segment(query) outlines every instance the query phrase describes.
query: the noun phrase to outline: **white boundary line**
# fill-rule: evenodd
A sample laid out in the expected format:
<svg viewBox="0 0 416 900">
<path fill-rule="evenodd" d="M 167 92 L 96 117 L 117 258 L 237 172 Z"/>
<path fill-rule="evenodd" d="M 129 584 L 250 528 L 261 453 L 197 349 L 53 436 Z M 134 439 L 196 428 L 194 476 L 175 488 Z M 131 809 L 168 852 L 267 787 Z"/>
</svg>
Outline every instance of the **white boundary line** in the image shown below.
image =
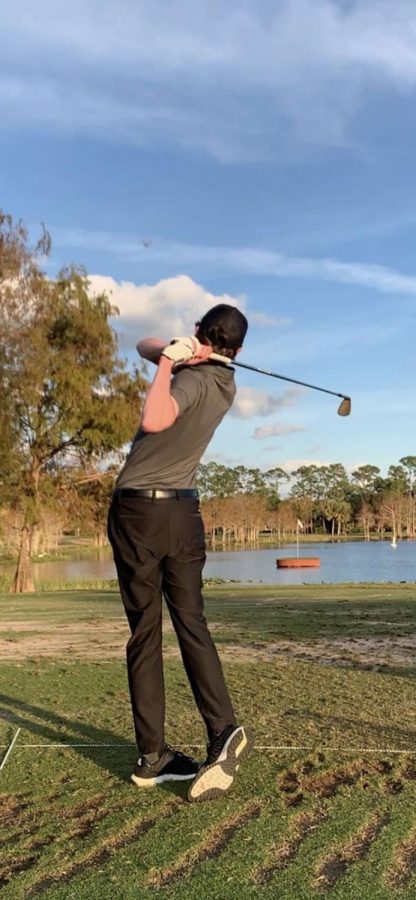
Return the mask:
<svg viewBox="0 0 416 900">
<path fill-rule="evenodd" d="M 5 765 L 8 758 L 11 753 L 16 742 L 18 736 L 21 730 L 20 726 L 16 732 L 1 763 L 0 767 L 0 771 L 2 770 Z"/>
<path fill-rule="evenodd" d="M 324 752 L 386 754 L 416 754 L 416 748 L 388 748 L 384 747 L 378 748 L 352 747 L 326 746 L 274 745 L 255 745 L 254 749 L 258 751 L 289 751 L 296 752 L 300 751 L 315 752 Z M 129 749 L 137 745 L 133 743 L 114 744 L 106 743 L 28 743 L 19 745 L 18 749 L 48 749 L 95 748 L 125 749 Z M 0 767 L 1 770 L 13 748 L 14 744 L 21 729 L 19 728 L 14 737 L 12 742 Z M 205 745 L 197 744 L 184 744 L 188 749 L 205 749 Z"/>
<path fill-rule="evenodd" d="M 254 750 L 271 751 L 277 750 L 282 751 L 297 751 L 320 752 L 362 753 L 389 754 L 416 754 L 416 749 L 402 748 L 404 749 L 387 748 L 340 747 L 328 746 L 318 746 L 312 747 L 287 745 L 275 746 L 265 746 L 255 745 Z"/>
</svg>

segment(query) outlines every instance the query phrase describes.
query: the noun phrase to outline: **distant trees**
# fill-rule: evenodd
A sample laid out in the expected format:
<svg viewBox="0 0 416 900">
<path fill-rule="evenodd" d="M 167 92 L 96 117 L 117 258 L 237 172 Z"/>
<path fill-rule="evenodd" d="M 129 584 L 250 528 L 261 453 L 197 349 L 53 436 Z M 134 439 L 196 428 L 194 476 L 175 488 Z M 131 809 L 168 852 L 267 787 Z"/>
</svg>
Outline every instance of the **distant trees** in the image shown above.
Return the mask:
<svg viewBox="0 0 416 900">
<path fill-rule="evenodd" d="M 390 466 L 386 478 L 382 478 L 378 467 L 370 464 L 357 468 L 349 478 L 343 465 L 339 463 L 323 466 L 312 465 L 300 467 L 291 474 L 292 485 L 286 499 L 280 496 L 282 484 L 290 478 L 280 467 L 265 472 L 240 466 L 232 468 L 213 462 L 200 467 L 199 484 L 206 530 L 213 544 L 234 541 L 241 543 L 257 540 L 261 532 L 270 534 L 280 541 L 295 533 L 297 520 L 302 520 L 304 533 L 338 535 L 362 531 L 366 540 L 370 540 L 371 533 L 376 531 L 381 537 L 386 529 L 395 537 L 415 538 L 416 501 L 414 494 L 416 479 L 416 457 L 408 456 L 401 459 L 399 464 Z"/>
<path fill-rule="evenodd" d="M 107 517 L 115 482 L 119 469 L 119 465 L 109 464 L 104 468 L 98 468 L 90 461 L 85 464 L 66 466 L 61 466 L 58 492 L 61 506 L 66 512 L 66 530 L 71 532 L 76 536 L 87 536 L 92 538 L 92 543 L 95 548 L 101 548 L 107 545 Z"/>
<path fill-rule="evenodd" d="M 384 488 L 382 496 L 381 511 L 382 515 L 390 520 L 394 540 L 403 536 L 404 523 L 408 512 L 409 477 L 405 467 L 400 464 L 390 466 L 384 484 Z M 410 514 L 410 521 L 412 517 Z"/>
<path fill-rule="evenodd" d="M 305 530 L 312 532 L 319 521 L 322 527 L 328 522 L 332 535 L 340 533 L 349 520 L 351 511 L 346 496 L 348 485 L 348 478 L 344 468 L 340 463 L 327 466 L 312 465 L 299 467 L 293 474 L 295 481 L 290 493 L 294 501 L 294 508 L 298 517 L 302 520 Z"/>
<path fill-rule="evenodd" d="M 416 538 L 416 506 L 415 499 L 416 477 L 416 456 L 407 456 L 401 458 L 399 461 L 406 471 L 407 477 L 407 488 L 406 492 L 407 496 L 406 511 L 406 530 L 409 537 Z"/>
<path fill-rule="evenodd" d="M 35 248 L 29 247 L 27 229 L 20 223 L 14 224 L 10 217 L 0 214 L 0 405 L 1 409 L 0 450 L 0 486 L 2 503 L 13 512 L 19 533 L 18 559 L 13 588 L 16 592 L 32 590 L 31 559 L 42 520 L 42 509 L 56 505 L 56 493 L 65 479 L 64 470 L 77 465 L 97 464 L 111 454 L 118 451 L 131 436 L 139 417 L 144 385 L 143 375 L 136 369 L 130 373 L 118 355 L 116 337 L 108 318 L 116 312 L 104 294 L 92 296 L 85 271 L 72 267 L 61 271 L 56 279 L 47 278 L 40 268 L 40 257 L 49 251 L 50 239 L 45 231 Z"/>
<path fill-rule="evenodd" d="M 219 535 L 222 544 L 232 540 L 242 543 L 258 539 L 260 531 L 264 529 L 270 512 L 277 507 L 280 502 L 279 491 L 281 484 L 288 481 L 289 477 L 279 466 L 264 472 L 257 468 L 246 467 L 241 465 L 233 468 L 213 462 L 199 466 L 197 483 L 201 496 L 206 529 L 210 534 L 214 546 Z"/>
<path fill-rule="evenodd" d="M 282 469 L 278 467 L 263 471 L 258 468 L 252 468 L 241 465 L 234 467 L 230 467 L 214 462 L 199 465 L 198 474 L 198 489 L 203 500 L 208 500 L 214 498 L 233 496 L 238 493 L 247 494 L 260 494 L 266 497 L 270 504 L 279 499 L 279 490 L 281 485 L 289 480 L 289 475 Z"/>
</svg>

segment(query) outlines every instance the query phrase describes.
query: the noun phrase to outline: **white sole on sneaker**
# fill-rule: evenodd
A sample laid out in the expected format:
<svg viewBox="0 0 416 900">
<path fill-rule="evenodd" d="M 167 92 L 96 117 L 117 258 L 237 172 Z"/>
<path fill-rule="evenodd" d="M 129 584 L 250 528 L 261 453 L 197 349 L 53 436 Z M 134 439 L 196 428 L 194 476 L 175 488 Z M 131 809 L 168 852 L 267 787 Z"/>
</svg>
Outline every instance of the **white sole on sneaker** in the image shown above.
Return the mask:
<svg viewBox="0 0 416 900">
<path fill-rule="evenodd" d="M 189 802 L 213 799 L 220 796 L 231 787 L 236 772 L 239 767 L 241 756 L 249 753 L 252 747 L 251 739 L 244 727 L 238 726 L 231 734 L 224 746 L 218 759 L 207 767 L 202 766 L 191 785 L 188 794 Z"/>
<path fill-rule="evenodd" d="M 193 801 L 200 799 L 202 795 L 213 790 L 218 791 L 221 793 L 229 789 L 234 779 L 234 775 L 228 775 L 223 771 L 219 765 L 214 764 L 213 768 L 207 769 L 203 775 L 198 779 L 196 784 L 192 788 L 190 792 Z"/>
<path fill-rule="evenodd" d="M 131 776 L 131 780 L 139 787 L 153 787 L 168 781 L 180 781 L 191 780 L 195 778 L 195 774 L 182 775 L 168 774 L 152 777 L 154 778 L 141 778 L 133 773 Z"/>
</svg>

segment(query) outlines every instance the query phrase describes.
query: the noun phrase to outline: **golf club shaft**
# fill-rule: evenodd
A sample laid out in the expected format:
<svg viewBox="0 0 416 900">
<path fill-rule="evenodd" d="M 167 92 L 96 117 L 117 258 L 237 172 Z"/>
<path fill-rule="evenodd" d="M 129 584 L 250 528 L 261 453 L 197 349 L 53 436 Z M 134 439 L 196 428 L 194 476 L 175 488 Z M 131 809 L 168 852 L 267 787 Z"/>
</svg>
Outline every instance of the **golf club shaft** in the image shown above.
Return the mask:
<svg viewBox="0 0 416 900">
<path fill-rule="evenodd" d="M 282 380 L 303 386 L 342 398 L 350 401 L 350 397 L 341 393 L 336 392 L 308 383 L 272 372 L 271 371 L 258 368 L 251 365 L 238 362 L 234 359 L 232 360 L 227 357 L 224 357 L 218 354 L 213 353 L 210 358 L 225 362 L 228 364 L 273 377 Z"/>
</svg>

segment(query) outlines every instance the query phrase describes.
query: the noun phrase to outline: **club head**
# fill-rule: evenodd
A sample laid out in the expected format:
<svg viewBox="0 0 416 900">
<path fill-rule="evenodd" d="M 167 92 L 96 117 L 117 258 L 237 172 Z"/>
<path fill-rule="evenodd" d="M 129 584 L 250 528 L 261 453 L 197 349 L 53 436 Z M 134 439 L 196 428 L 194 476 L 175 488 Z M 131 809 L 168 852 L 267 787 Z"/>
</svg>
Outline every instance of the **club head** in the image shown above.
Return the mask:
<svg viewBox="0 0 416 900">
<path fill-rule="evenodd" d="M 338 415 L 345 417 L 346 416 L 350 415 L 351 411 L 351 399 L 347 397 L 345 397 L 340 404 L 338 409 L 337 411 Z"/>
</svg>

